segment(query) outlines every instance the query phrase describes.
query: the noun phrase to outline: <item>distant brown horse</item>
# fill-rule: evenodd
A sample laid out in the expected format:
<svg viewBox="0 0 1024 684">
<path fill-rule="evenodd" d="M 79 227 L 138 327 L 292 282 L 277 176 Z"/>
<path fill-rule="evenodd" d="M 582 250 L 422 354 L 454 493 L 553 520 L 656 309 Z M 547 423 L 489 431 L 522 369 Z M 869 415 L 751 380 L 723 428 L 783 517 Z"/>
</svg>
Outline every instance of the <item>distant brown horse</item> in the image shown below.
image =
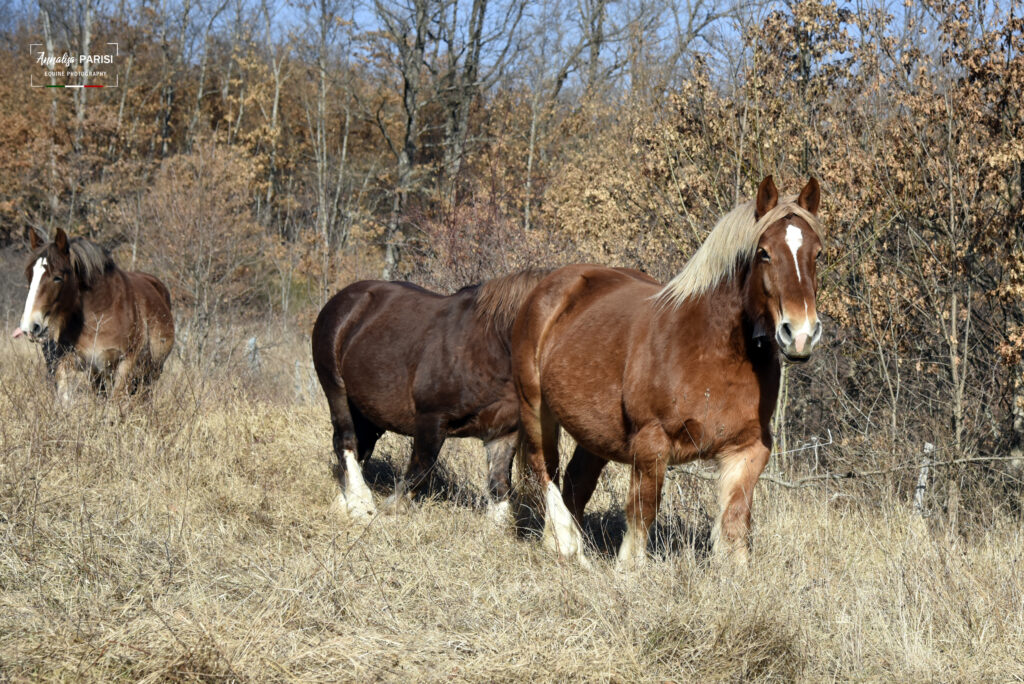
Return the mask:
<svg viewBox="0 0 1024 684">
<path fill-rule="evenodd" d="M 12 333 L 15 338 L 25 335 L 31 340 L 43 343 L 48 369 L 55 377 L 60 398 L 70 399 L 69 381 L 73 370 L 84 369 L 96 390 L 122 398 L 148 388 L 158 377 L 174 343 L 174 326 L 168 289 L 158 280 L 149 274 L 124 271 L 118 267 L 104 248 L 84 238 L 70 238 L 59 228 L 53 241 L 43 246 L 34 231 L 30 231 L 33 254 L 25 270 L 29 290 L 20 326 Z"/>
<path fill-rule="evenodd" d="M 315 369 L 328 401 L 334 433 L 333 444 L 338 461 L 339 494 L 334 504 L 339 512 L 355 518 L 370 516 L 376 509 L 357 462 L 366 461 L 384 430 L 414 437 L 412 453 L 405 475 L 396 488 L 395 499 L 420 489 L 434 466 L 445 437 L 478 437 L 486 443 L 489 466 L 489 491 L 496 516 L 504 516 L 508 510 L 509 470 L 515 449 L 518 420 L 518 401 L 512 381 L 508 346 L 509 334 L 520 305 L 546 271 L 528 270 L 465 288 L 447 297 L 404 282 L 360 281 L 340 290 L 322 309 L 312 330 L 312 352 Z"/>
<path fill-rule="evenodd" d="M 627 532 L 618 553 L 620 566 L 632 567 L 645 559 L 648 529 L 657 514 L 666 467 L 699 458 L 716 460 L 719 468 L 719 513 L 713 532 L 715 548 L 745 563 L 753 488 L 768 459 L 772 442 L 769 425 L 776 403 L 780 374 L 779 354 L 791 361 L 807 361 L 822 332 L 815 309 L 816 265 L 823 232 L 817 215 L 820 188 L 812 178 L 798 196 L 778 200 L 778 193 L 770 175 L 759 186 L 756 200 L 742 204 L 722 218 L 681 272 L 663 287 L 599 266 L 570 266 L 555 271 L 534 289 L 517 318 L 512 337 L 513 370 L 520 401 L 524 461 L 545 491 L 545 543 L 563 555 L 585 560 L 578 522 L 604 464 L 609 459 L 633 466 L 627 505 Z M 552 482 L 558 471 L 557 435 L 560 426 L 568 430 L 580 447 L 567 473 L 563 499 Z"/>
</svg>

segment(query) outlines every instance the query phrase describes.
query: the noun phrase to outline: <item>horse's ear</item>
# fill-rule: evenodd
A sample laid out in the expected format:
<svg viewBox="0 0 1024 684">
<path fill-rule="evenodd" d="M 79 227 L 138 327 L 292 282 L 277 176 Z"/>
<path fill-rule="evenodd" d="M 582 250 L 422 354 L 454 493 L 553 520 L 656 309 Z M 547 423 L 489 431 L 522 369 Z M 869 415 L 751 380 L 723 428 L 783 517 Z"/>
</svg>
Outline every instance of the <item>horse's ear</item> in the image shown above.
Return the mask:
<svg viewBox="0 0 1024 684">
<path fill-rule="evenodd" d="M 54 239 L 54 243 L 58 251 L 66 255 L 69 252 L 68 239 L 67 235 L 62 228 L 58 228 Z"/>
<path fill-rule="evenodd" d="M 799 206 L 803 208 L 813 215 L 816 215 L 819 207 L 820 197 L 820 192 L 819 185 L 815 178 L 811 177 L 800 193 L 797 200 Z"/>
<path fill-rule="evenodd" d="M 41 245 L 41 241 L 35 229 L 30 227 L 28 230 L 29 234 L 30 247 L 33 252 L 39 249 Z"/>
<path fill-rule="evenodd" d="M 778 199 L 778 191 L 773 181 L 773 177 L 770 174 L 763 179 L 759 187 L 756 200 L 756 218 L 758 219 L 777 205 Z"/>
</svg>

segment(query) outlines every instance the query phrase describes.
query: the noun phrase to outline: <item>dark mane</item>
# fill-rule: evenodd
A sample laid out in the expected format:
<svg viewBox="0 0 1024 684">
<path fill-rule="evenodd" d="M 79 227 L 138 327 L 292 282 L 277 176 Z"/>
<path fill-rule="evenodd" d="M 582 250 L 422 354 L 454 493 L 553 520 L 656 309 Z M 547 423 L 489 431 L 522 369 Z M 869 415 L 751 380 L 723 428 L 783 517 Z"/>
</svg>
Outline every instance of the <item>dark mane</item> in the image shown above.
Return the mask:
<svg viewBox="0 0 1024 684">
<path fill-rule="evenodd" d="M 552 269 L 543 269 L 531 268 L 485 282 L 477 286 L 475 298 L 476 315 L 481 319 L 492 322 L 499 334 L 506 337 L 510 334 L 512 326 L 521 306 L 537 284 L 550 273 Z"/>
<path fill-rule="evenodd" d="M 69 248 L 71 265 L 82 287 L 91 287 L 97 279 L 115 269 L 115 264 L 108 250 L 94 242 L 81 237 L 76 237 L 69 240 Z"/>
</svg>

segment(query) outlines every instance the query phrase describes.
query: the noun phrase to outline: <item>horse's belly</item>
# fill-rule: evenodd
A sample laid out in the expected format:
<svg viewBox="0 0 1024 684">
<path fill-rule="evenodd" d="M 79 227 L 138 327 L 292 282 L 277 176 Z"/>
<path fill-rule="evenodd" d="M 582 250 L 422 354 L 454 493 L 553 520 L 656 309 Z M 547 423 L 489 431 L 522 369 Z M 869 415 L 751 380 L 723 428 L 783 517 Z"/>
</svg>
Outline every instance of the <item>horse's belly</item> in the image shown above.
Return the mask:
<svg viewBox="0 0 1024 684">
<path fill-rule="evenodd" d="M 475 437 L 488 441 L 505 435 L 515 430 L 518 425 L 518 400 L 510 383 L 507 392 L 500 396 L 469 410 L 453 410 L 447 418 L 447 434 L 456 437 Z"/>
<path fill-rule="evenodd" d="M 544 399 L 562 428 L 572 436 L 574 440 L 584 448 L 594 454 L 610 460 L 627 460 L 628 450 L 625 438 L 625 431 L 620 419 L 621 413 L 612 405 L 614 393 L 564 393 L 550 388 L 544 395 Z"/>
</svg>

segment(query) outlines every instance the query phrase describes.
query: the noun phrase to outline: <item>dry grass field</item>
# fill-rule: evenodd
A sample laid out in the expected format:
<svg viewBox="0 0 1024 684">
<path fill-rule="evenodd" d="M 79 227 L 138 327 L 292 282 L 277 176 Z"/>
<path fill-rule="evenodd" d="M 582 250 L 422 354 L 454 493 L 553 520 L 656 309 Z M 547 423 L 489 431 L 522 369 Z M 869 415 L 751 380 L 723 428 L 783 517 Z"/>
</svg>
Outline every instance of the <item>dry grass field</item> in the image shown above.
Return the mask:
<svg viewBox="0 0 1024 684">
<path fill-rule="evenodd" d="M 616 574 L 610 550 L 623 526 L 624 468 L 610 467 L 590 508 L 593 572 L 555 560 L 529 533 L 496 528 L 482 511 L 485 476 L 482 447 L 472 440 L 450 443 L 442 454 L 444 487 L 409 511 L 380 515 L 364 526 L 343 524 L 331 517 L 330 434 L 325 404 L 296 390 L 292 368 L 307 352 L 298 339 L 263 356 L 264 372 L 255 377 L 243 362 L 229 360 L 206 375 L 175 358 L 150 404 L 125 411 L 84 396 L 68 409 L 56 404 L 34 347 L 4 338 L 0 351 L 0 680 L 175 681 L 749 681 L 1021 681 L 1024 677 L 1024 542 L 1019 519 L 1000 518 L 981 536 L 949 542 L 943 533 L 913 526 L 907 502 L 866 495 L 849 485 L 790 490 L 767 483 L 758 485 L 753 561 L 746 571 L 722 567 L 706 558 L 712 483 L 678 472 L 667 483 L 654 549 L 657 558 L 635 574 Z M 389 437 L 380 444 L 368 472 L 382 499 L 406 456 L 406 441 Z"/>
</svg>

